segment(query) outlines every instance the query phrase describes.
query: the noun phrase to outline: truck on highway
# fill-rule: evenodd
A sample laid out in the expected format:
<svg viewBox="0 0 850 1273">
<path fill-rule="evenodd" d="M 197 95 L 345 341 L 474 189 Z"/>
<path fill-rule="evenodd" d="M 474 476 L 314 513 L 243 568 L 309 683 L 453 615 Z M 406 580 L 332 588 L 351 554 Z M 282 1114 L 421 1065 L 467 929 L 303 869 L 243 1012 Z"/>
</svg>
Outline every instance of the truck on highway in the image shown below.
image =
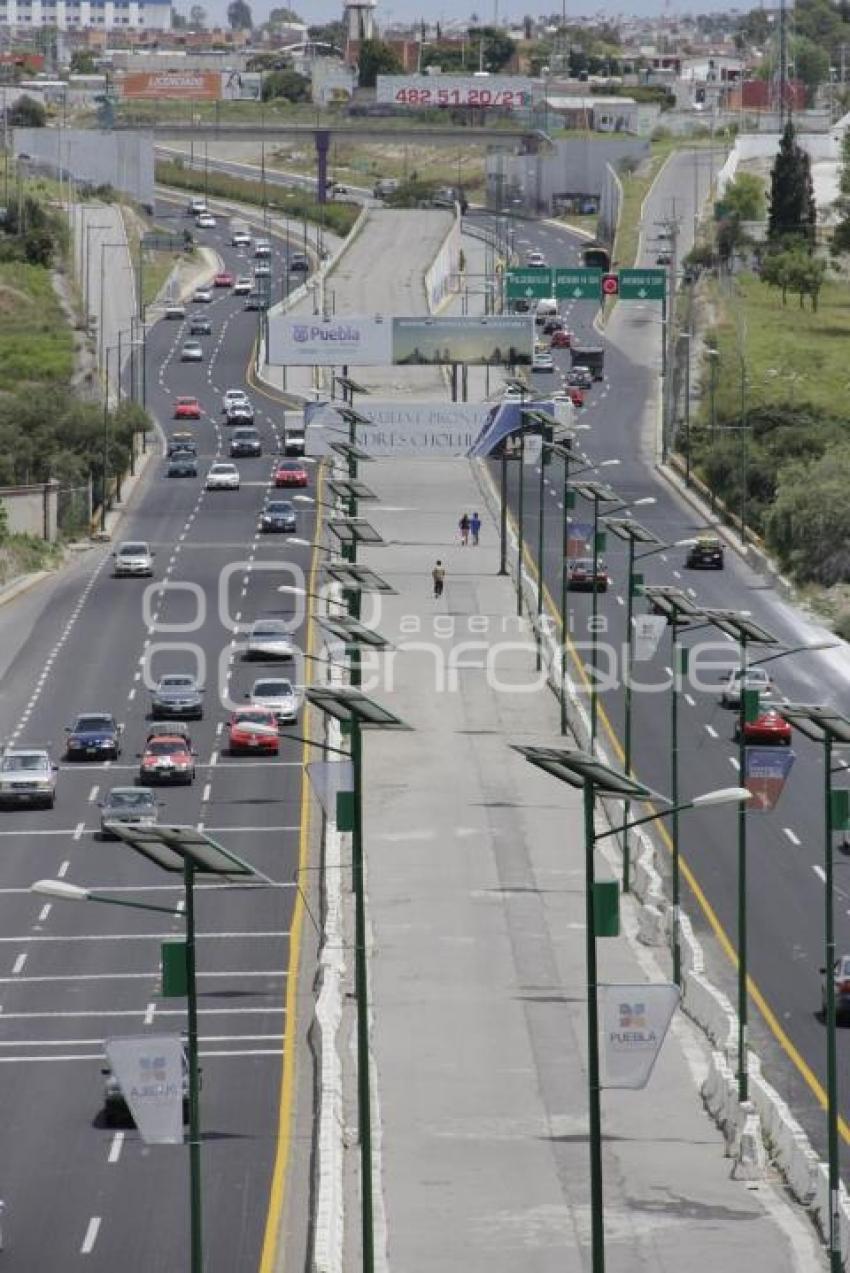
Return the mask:
<svg viewBox="0 0 850 1273">
<path fill-rule="evenodd" d="M 600 347 L 578 347 L 574 344 L 570 347 L 571 367 L 587 367 L 590 371 L 594 380 L 604 380 L 604 349 Z"/>
</svg>

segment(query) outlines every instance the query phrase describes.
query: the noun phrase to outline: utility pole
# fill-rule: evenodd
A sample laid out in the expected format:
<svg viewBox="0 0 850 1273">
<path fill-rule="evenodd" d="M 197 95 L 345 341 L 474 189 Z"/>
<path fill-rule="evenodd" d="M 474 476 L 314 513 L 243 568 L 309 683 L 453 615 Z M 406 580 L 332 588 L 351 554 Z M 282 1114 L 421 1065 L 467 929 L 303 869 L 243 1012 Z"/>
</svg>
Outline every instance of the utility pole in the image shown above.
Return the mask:
<svg viewBox="0 0 850 1273">
<path fill-rule="evenodd" d="M 671 425 L 673 414 L 673 382 L 675 338 L 674 327 L 678 249 L 678 240 L 680 224 L 676 209 L 676 198 L 671 200 L 671 214 L 654 224 L 663 231 L 663 242 L 669 256 L 667 270 L 668 274 L 662 311 L 662 387 L 661 454 L 662 462 L 666 462 L 671 442 Z"/>
<path fill-rule="evenodd" d="M 783 130 L 785 122 L 786 90 L 787 62 L 786 17 L 785 0 L 780 0 L 779 27 L 779 124 L 780 134 Z"/>
</svg>

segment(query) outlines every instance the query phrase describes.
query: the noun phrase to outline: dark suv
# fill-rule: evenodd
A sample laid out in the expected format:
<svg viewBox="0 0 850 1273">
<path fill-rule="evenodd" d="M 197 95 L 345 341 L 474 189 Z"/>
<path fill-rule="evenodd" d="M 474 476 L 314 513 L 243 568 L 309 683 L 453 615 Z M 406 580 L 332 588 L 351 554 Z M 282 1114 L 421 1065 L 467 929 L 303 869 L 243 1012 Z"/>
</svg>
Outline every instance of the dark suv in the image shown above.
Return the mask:
<svg viewBox="0 0 850 1273">
<path fill-rule="evenodd" d="M 234 458 L 249 457 L 257 457 L 262 455 L 262 446 L 260 436 L 255 428 L 239 427 L 232 433 L 229 444 L 229 455 Z"/>
<path fill-rule="evenodd" d="M 724 550 L 723 545 L 718 537 L 713 535 L 700 535 L 689 549 L 686 556 L 685 566 L 689 568 L 723 569 L 724 563 Z"/>
</svg>

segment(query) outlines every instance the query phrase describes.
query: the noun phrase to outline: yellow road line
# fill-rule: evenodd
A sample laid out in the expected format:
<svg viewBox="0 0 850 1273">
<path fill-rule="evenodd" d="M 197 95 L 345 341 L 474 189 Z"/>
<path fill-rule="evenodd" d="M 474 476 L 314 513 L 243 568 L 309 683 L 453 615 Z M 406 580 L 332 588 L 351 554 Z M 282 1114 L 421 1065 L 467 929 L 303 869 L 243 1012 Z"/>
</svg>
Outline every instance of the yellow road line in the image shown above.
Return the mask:
<svg viewBox="0 0 850 1273">
<path fill-rule="evenodd" d="M 277 1143 L 259 1273 L 273 1273 L 278 1253 L 292 1142 L 292 1126 L 296 1092 L 295 1077 L 296 1067 L 297 1007 L 302 932 L 305 906 L 300 887 L 297 892 L 290 932 L 290 955 L 285 1000 L 285 1032 L 278 1122 Z M 302 759 L 298 882 L 308 878 L 310 815 L 310 795 L 306 769 L 310 746 L 305 740 L 301 750 Z M 316 544 L 311 555 L 309 593 L 315 592 L 320 550 Z M 306 650 L 309 655 L 314 652 L 314 625 L 312 612 L 307 608 Z M 309 705 L 305 702 L 303 720 L 305 739 L 309 737 L 308 719 Z M 317 508 L 316 540 L 318 541 L 321 509 Z"/>
<path fill-rule="evenodd" d="M 826 1092 L 815 1074 L 791 1040 L 753 978 L 748 973 L 747 982 L 748 993 L 776 1041 L 795 1067 L 821 1107 L 826 1110 L 827 1100 Z M 727 933 L 684 856 L 680 850 L 679 857 L 680 870 L 721 947 L 734 967 L 738 969 L 738 955 L 734 944 Z M 625 753 L 613 725 L 602 704 L 598 702 L 597 711 L 614 752 L 622 765 L 625 760 Z M 565 634 L 568 653 L 585 687 L 589 690 L 590 681 L 585 668 L 579 657 L 569 632 Z M 559 621 L 559 610 L 544 580 L 543 591 L 544 603 L 553 619 Z M 666 848 L 672 855 L 673 841 L 663 820 L 659 819 L 656 828 Z M 538 580 L 537 567 L 524 538 L 524 553 L 530 573 Z M 839 1130 L 843 1140 L 850 1145 L 850 1126 L 839 1116 Z M 494 496 L 498 500 L 499 496 L 489 469 L 483 466 Z M 639 802 L 650 812 L 658 812 L 652 802 Z M 516 534 L 516 522 L 509 507 L 508 518 Z"/>
</svg>

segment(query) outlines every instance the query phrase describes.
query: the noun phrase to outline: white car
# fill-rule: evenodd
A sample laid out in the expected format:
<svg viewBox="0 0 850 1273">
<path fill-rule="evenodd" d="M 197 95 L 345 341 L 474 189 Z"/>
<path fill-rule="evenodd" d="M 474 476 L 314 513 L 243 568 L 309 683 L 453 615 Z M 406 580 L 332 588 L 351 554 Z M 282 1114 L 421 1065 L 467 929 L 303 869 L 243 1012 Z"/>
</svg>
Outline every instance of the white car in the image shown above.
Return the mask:
<svg viewBox="0 0 850 1273">
<path fill-rule="evenodd" d="M 155 555 L 151 550 L 147 542 L 141 541 L 123 541 L 113 554 L 114 560 L 113 574 L 117 577 L 134 576 L 143 576 L 152 577 L 154 568 L 153 559 Z"/>
<path fill-rule="evenodd" d="M 252 244 L 252 238 L 249 232 L 245 231 L 234 231 L 231 237 L 231 246 L 238 247 L 246 247 L 250 248 Z"/>
<path fill-rule="evenodd" d="M 179 359 L 183 362 L 203 362 L 203 349 L 200 343 L 195 340 L 184 342 Z"/>
<path fill-rule="evenodd" d="M 43 749 L 9 749 L 0 758 L 0 805 L 41 805 L 51 809 L 55 802 L 56 774 L 58 767 L 52 763 L 49 753 Z"/>
<path fill-rule="evenodd" d="M 197 216 L 208 212 L 206 201 L 200 197 L 194 197 L 189 200 L 188 207 L 189 213 L 197 217 Z"/>
<path fill-rule="evenodd" d="M 538 250 L 529 250 L 526 254 L 526 266 L 533 268 L 545 268 L 547 264 L 544 254 Z"/>
<path fill-rule="evenodd" d="M 531 369 L 533 373 L 553 373 L 555 369 L 552 355 L 545 351 L 539 351 L 534 353 Z"/>
<path fill-rule="evenodd" d="M 265 618 L 254 621 L 250 630 L 245 650 L 245 659 L 262 658 L 295 659 L 295 648 L 288 626 L 284 621 L 272 618 Z"/>
<path fill-rule="evenodd" d="M 206 490 L 220 489 L 239 490 L 240 486 L 240 477 L 238 468 L 234 464 L 223 462 L 213 463 L 208 471 L 206 478 Z"/>
<path fill-rule="evenodd" d="M 294 723 L 297 719 L 300 700 L 290 680 L 282 678 L 263 678 L 255 681 L 251 691 L 247 696 L 252 706 L 266 708 L 274 713 L 279 724 Z"/>
<path fill-rule="evenodd" d="M 249 400 L 245 391 L 241 389 L 227 389 L 224 394 L 222 401 L 222 412 L 227 413 L 233 406 L 240 405 L 250 405 Z"/>
<path fill-rule="evenodd" d="M 269 264 L 259 263 L 253 269 L 254 278 L 267 277 L 271 276 L 271 268 Z"/>
<path fill-rule="evenodd" d="M 239 276 L 233 286 L 232 291 L 234 295 L 247 295 L 252 291 L 253 287 L 252 279 L 246 276 Z"/>
<path fill-rule="evenodd" d="M 761 698 L 768 698 L 772 696 L 773 690 L 773 683 L 764 668 L 757 666 L 748 667 L 743 673 L 741 668 L 733 669 L 725 679 L 720 698 L 721 704 L 728 707 L 739 707 L 740 703 L 742 678 L 746 690 L 757 690 Z"/>
<path fill-rule="evenodd" d="M 195 219 L 196 226 L 204 229 L 216 227 L 216 218 L 210 212 L 206 211 L 198 214 Z"/>
<path fill-rule="evenodd" d="M 193 295 L 193 303 L 211 303 L 213 299 L 213 292 L 208 288 L 197 288 Z"/>
<path fill-rule="evenodd" d="M 167 305 L 165 311 L 165 318 L 168 320 L 182 321 L 186 316 L 186 309 L 182 304 L 177 303 Z"/>
</svg>

